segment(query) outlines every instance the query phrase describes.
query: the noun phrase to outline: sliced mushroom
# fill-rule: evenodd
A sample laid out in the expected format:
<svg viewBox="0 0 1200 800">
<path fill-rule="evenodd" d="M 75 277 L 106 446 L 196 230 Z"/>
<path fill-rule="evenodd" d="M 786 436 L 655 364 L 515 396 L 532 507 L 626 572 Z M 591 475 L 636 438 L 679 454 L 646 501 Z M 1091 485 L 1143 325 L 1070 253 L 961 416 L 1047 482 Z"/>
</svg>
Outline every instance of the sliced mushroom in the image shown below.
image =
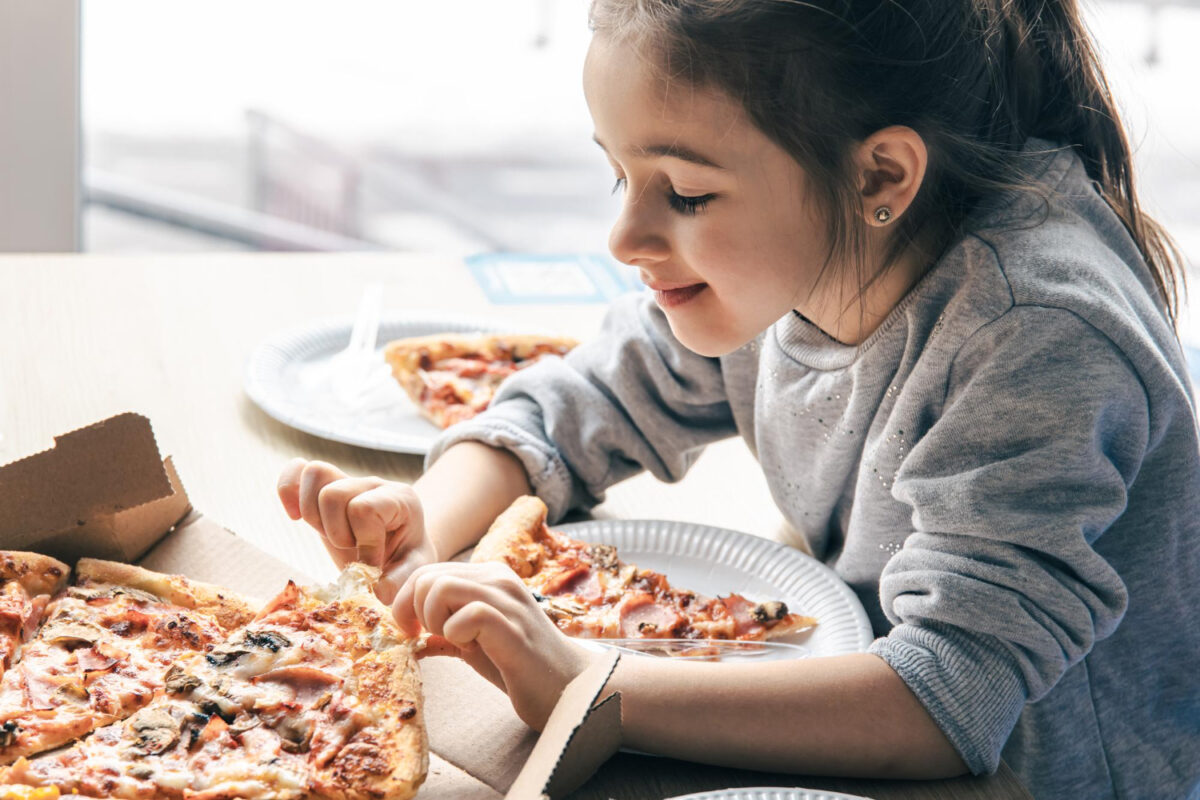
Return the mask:
<svg viewBox="0 0 1200 800">
<path fill-rule="evenodd" d="M 281 738 L 281 749 L 290 753 L 301 753 L 307 751 L 314 731 L 314 726 L 312 722 L 304 719 L 288 716 L 283 716 L 274 727 Z"/>
<path fill-rule="evenodd" d="M 131 717 L 129 725 L 137 738 L 135 746 L 148 756 L 163 752 L 179 740 L 180 733 L 180 724 L 165 708 L 149 708 Z"/>
<path fill-rule="evenodd" d="M 137 601 L 145 603 L 156 603 L 161 602 L 160 598 L 148 592 L 141 590 L 127 587 L 117 586 L 112 588 L 107 592 L 111 597 L 127 596 Z"/>
<path fill-rule="evenodd" d="M 750 612 L 753 619 L 761 624 L 777 621 L 783 619 L 788 613 L 788 609 L 785 603 L 777 601 L 772 601 L 756 605 Z"/>
<path fill-rule="evenodd" d="M 234 736 L 238 736 L 243 733 L 254 728 L 259 727 L 262 723 L 262 719 L 245 714 L 235 719 L 234 723 L 230 724 L 229 733 Z"/>
<path fill-rule="evenodd" d="M 175 664 L 166 672 L 164 687 L 167 692 L 173 694 L 185 694 L 200 686 L 202 682 L 198 677 L 186 673 L 179 665 Z"/>
<path fill-rule="evenodd" d="M 541 598 L 537 602 L 552 620 L 571 619 L 585 614 L 588 610 L 584 605 L 564 597 L 546 597 L 539 595 L 534 595 Z"/>
<path fill-rule="evenodd" d="M 616 571 L 619 565 L 618 557 L 616 547 L 610 544 L 593 544 L 588 547 L 587 553 L 592 563 L 596 566 L 602 569 Z"/>
<path fill-rule="evenodd" d="M 103 631 L 95 625 L 61 617 L 49 621 L 43 628 L 39 637 L 45 641 L 82 644 L 91 644 L 103 638 Z"/>
<path fill-rule="evenodd" d="M 272 652 L 277 652 L 282 648 L 290 647 L 292 643 L 284 636 L 277 632 L 269 630 L 263 630 L 259 631 L 247 631 L 242 639 L 246 644 L 270 650 Z"/>
<path fill-rule="evenodd" d="M 62 683 L 55 691 L 55 694 L 68 700 L 88 700 L 89 694 L 83 685 L 73 680 Z"/>
<path fill-rule="evenodd" d="M 0 725 L 0 747 L 8 747 L 16 744 L 17 740 L 18 732 L 20 728 L 16 721 L 12 720 L 8 720 Z"/>
<path fill-rule="evenodd" d="M 236 649 L 217 649 L 205 654 L 205 658 L 212 666 L 225 666 L 235 661 L 242 656 L 248 654 L 250 650 Z"/>
</svg>

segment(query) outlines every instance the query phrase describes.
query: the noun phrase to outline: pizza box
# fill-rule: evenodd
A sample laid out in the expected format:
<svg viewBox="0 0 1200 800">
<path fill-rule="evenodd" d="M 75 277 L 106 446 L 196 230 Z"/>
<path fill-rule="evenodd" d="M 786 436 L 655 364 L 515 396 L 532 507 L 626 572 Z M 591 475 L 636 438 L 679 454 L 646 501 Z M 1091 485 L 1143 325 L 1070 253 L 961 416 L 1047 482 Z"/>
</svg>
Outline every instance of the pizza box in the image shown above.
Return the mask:
<svg viewBox="0 0 1200 800">
<path fill-rule="evenodd" d="M 148 418 L 127 412 L 59 436 L 50 449 L 0 467 L 0 549 L 39 551 L 70 563 L 84 556 L 123 561 L 216 584 L 265 601 L 293 579 L 302 584 L 312 581 L 192 508 L 170 458 L 161 457 Z M 620 697 L 603 689 L 616 663 L 615 655 L 579 676 L 565 691 L 540 736 L 517 717 L 505 695 L 459 660 L 445 656 L 420 661 L 425 695 L 425 716 L 430 742 L 430 771 L 417 796 L 421 800 L 557 800 L 584 782 L 620 745 Z"/>
</svg>

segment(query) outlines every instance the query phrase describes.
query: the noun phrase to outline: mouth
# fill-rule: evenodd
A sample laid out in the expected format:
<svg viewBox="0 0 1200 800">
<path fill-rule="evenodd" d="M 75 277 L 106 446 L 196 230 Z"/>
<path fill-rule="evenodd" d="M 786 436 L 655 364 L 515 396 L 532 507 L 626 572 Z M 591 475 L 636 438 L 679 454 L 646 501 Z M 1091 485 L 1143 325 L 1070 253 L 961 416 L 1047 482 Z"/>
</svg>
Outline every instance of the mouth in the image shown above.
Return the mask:
<svg viewBox="0 0 1200 800">
<path fill-rule="evenodd" d="M 659 306 L 663 308 L 670 308 L 682 305 L 692 300 L 708 287 L 707 283 L 675 284 L 648 282 L 647 285 L 653 290 L 655 299 Z"/>
</svg>

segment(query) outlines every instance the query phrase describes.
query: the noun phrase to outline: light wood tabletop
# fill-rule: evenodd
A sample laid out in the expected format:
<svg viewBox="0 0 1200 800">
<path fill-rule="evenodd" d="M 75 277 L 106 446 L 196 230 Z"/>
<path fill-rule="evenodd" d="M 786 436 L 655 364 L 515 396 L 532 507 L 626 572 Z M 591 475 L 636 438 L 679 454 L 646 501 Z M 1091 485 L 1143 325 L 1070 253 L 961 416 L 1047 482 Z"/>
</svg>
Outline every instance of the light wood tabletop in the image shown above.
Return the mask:
<svg viewBox="0 0 1200 800">
<path fill-rule="evenodd" d="M 354 316 L 364 286 L 375 281 L 384 286 L 385 313 L 442 314 L 551 330 L 582 338 L 596 335 L 605 309 L 600 305 L 492 306 L 458 258 L 402 254 L 219 254 L 162 256 L 0 255 L 0 464 L 49 448 L 54 436 L 124 411 L 139 411 L 152 421 L 161 452 L 172 456 L 193 504 L 254 544 L 318 580 L 333 578 L 333 567 L 314 534 L 287 518 L 274 496 L 276 477 L 292 456 L 329 461 L 349 472 L 411 482 L 421 473 L 422 457 L 344 445 L 300 432 L 271 418 L 246 398 L 242 388 L 246 361 L 258 343 L 282 331 Z M 594 516 L 682 520 L 740 530 L 797 545 L 772 501 L 754 459 L 739 440 L 711 446 L 682 483 L 668 486 L 642 475 L 613 488 Z M 584 800 L 663 797 L 732 786 L 804 786 L 880 798 L 1021 798 L 1029 796 L 1006 767 L 993 777 L 942 782 L 834 781 L 762 774 L 620 753 L 572 798 Z"/>
</svg>

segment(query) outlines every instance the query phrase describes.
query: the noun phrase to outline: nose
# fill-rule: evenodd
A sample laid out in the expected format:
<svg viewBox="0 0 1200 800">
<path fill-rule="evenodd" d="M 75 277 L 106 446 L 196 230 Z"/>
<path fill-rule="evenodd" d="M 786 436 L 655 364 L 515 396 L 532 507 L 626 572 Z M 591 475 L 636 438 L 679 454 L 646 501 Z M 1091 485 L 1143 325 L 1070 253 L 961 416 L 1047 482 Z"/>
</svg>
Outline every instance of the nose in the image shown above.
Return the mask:
<svg viewBox="0 0 1200 800">
<path fill-rule="evenodd" d="M 617 260 L 630 265 L 637 266 L 664 261 L 670 256 L 670 244 L 661 221 L 648 207 L 646 202 L 627 194 L 621 212 L 613 226 L 609 238 L 609 249 Z"/>
</svg>

